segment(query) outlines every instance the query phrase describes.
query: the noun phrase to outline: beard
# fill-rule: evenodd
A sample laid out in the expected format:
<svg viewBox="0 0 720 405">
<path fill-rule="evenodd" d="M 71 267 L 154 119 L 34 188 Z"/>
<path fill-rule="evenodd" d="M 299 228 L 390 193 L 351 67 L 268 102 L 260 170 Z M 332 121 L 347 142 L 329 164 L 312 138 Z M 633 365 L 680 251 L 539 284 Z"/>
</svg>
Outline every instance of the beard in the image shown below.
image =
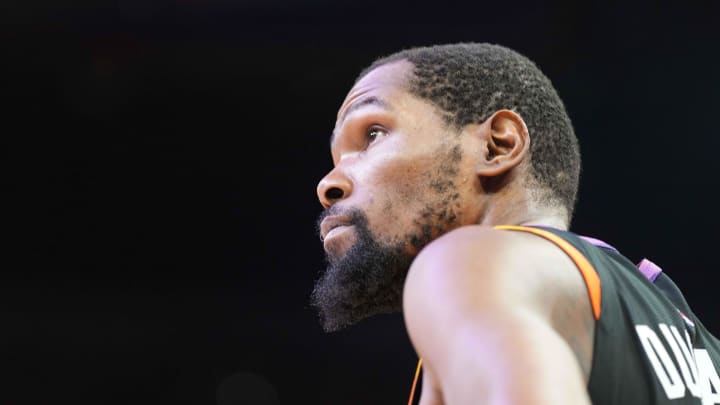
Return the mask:
<svg viewBox="0 0 720 405">
<path fill-rule="evenodd" d="M 347 217 L 355 232 L 355 243 L 343 254 L 326 253 L 327 269 L 316 282 L 311 295 L 311 303 L 318 311 L 323 329 L 327 332 L 338 331 L 376 314 L 401 312 L 404 283 L 411 264 L 418 252 L 434 238 L 461 224 L 457 209 L 460 205 L 460 196 L 456 182 L 459 164 L 462 159 L 462 148 L 458 142 L 444 144 L 433 155 L 433 161 L 426 166 L 426 171 L 417 177 L 428 183 L 406 191 L 401 196 L 414 202 L 416 190 L 430 191 L 423 207 L 417 211 L 413 227 L 391 243 L 383 243 L 369 229 L 367 216 L 359 209 L 342 210 L 335 205 L 323 212 L 318 219 L 317 226 L 328 215 L 341 215 Z"/>
<path fill-rule="evenodd" d="M 311 303 L 318 311 L 323 329 L 327 332 L 337 331 L 377 314 L 400 312 L 402 308 L 402 293 L 406 275 L 414 256 L 406 252 L 405 244 L 389 245 L 380 243 L 369 230 L 367 218 L 362 211 L 354 209 L 343 213 L 348 216 L 354 228 L 356 239 L 352 247 L 339 257 L 330 254 L 326 255 L 327 269 L 317 281 L 311 295 Z M 327 211 L 320 216 L 318 223 L 331 213 Z"/>
</svg>

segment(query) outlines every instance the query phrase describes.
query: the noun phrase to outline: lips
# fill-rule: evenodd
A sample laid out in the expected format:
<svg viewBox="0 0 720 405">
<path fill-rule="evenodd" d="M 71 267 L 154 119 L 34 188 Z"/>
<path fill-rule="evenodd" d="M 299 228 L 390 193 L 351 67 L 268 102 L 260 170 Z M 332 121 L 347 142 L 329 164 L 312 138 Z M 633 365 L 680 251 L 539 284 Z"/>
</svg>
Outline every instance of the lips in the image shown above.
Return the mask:
<svg viewBox="0 0 720 405">
<path fill-rule="evenodd" d="M 352 225 L 348 217 L 338 216 L 328 216 L 322 220 L 320 226 L 321 240 L 325 240 L 330 232 L 334 229 L 341 227 Z"/>
</svg>

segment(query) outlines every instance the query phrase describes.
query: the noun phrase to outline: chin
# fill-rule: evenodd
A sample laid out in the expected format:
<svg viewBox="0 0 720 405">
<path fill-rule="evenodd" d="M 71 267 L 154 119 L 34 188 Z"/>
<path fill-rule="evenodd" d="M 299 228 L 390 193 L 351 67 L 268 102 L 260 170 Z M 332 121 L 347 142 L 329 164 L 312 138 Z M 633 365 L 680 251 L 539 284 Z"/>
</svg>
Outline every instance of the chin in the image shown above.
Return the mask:
<svg viewBox="0 0 720 405">
<path fill-rule="evenodd" d="M 336 254 L 331 250 L 327 254 L 328 266 L 315 286 L 312 295 L 312 305 L 317 308 L 324 330 L 330 332 L 342 329 L 377 314 L 399 312 L 402 304 L 402 291 L 405 279 L 412 257 L 407 255 L 401 247 L 378 244 L 374 239 L 358 238 L 356 243 L 344 249 L 341 254 Z"/>
<path fill-rule="evenodd" d="M 407 240 L 393 244 L 381 242 L 369 229 L 367 218 L 361 210 L 351 210 L 343 213 L 350 218 L 349 225 L 339 229 L 330 231 L 323 242 L 326 254 L 327 266 L 316 283 L 311 295 L 311 303 L 317 310 L 324 330 L 330 332 L 345 328 L 373 315 L 400 311 L 402 303 L 402 291 L 406 274 L 413 257 L 407 254 Z"/>
</svg>

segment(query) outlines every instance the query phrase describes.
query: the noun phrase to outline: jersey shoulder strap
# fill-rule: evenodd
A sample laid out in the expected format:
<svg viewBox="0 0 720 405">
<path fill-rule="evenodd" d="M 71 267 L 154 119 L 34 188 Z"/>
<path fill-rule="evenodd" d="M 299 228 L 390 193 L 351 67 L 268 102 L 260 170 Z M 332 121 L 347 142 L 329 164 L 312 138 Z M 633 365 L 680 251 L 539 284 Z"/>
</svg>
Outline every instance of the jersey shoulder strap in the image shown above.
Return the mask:
<svg viewBox="0 0 720 405">
<path fill-rule="evenodd" d="M 595 268 L 585 256 L 574 246 L 556 234 L 546 230 L 536 227 L 509 225 L 499 225 L 494 228 L 501 229 L 528 232 L 539 236 L 553 243 L 569 256 L 580 272 L 584 280 L 592 307 L 594 318 L 599 321 L 602 306 L 601 297 L 601 285 L 600 278 Z"/>
</svg>

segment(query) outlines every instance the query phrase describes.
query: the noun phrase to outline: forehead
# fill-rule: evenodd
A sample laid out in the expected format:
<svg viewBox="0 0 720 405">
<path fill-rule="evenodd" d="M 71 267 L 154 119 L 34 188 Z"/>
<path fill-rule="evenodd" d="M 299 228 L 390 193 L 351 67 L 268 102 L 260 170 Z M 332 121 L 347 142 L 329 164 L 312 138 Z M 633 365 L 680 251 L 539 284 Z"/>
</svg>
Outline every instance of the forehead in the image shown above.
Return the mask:
<svg viewBox="0 0 720 405">
<path fill-rule="evenodd" d="M 355 84 L 348 93 L 341 107 L 338 112 L 336 126 L 337 127 L 341 126 L 346 116 L 355 109 L 368 104 L 379 104 L 393 98 L 400 93 L 405 91 L 408 80 L 412 71 L 412 63 L 405 61 L 399 61 L 385 65 L 379 66 L 368 73 Z"/>
</svg>

